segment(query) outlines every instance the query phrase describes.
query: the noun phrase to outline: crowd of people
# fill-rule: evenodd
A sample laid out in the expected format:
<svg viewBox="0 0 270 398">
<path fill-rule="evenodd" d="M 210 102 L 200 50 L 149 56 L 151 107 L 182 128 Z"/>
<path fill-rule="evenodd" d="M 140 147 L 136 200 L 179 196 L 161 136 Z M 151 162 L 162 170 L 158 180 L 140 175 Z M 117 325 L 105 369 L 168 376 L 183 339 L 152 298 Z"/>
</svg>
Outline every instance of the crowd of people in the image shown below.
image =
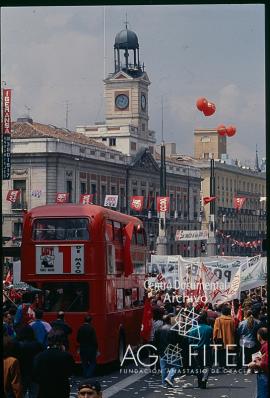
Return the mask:
<svg viewBox="0 0 270 398">
<path fill-rule="evenodd" d="M 69 340 L 72 329 L 65 320 L 65 315 L 63 311 L 59 311 L 56 319 L 50 323 L 43 320 L 43 311 L 36 306 L 34 296 L 26 292 L 22 297 L 22 301 L 17 307 L 13 305 L 5 306 L 3 317 L 4 378 L 4 390 L 5 398 L 70 398 L 70 378 L 75 372 L 75 360 L 69 351 Z M 87 314 L 83 324 L 78 328 L 77 338 L 83 369 L 84 378 L 90 378 L 94 375 L 96 364 L 96 357 L 98 348 L 95 330 L 91 324 L 91 316 Z M 90 384 L 92 386 L 91 397 L 101 397 L 100 385 L 92 381 L 78 391 L 78 397 L 87 396 Z"/>
<path fill-rule="evenodd" d="M 266 398 L 268 391 L 268 367 L 267 308 L 266 291 L 254 290 L 242 293 L 240 299 L 214 307 L 209 303 L 200 303 L 195 305 L 191 302 L 165 301 L 167 291 L 149 291 L 147 299 L 151 301 L 152 315 L 151 329 L 148 340 L 158 351 L 162 386 L 166 387 L 174 385 L 175 376 L 187 369 L 196 369 L 199 388 L 206 388 L 209 375 L 216 366 L 224 370 L 229 368 L 236 369 L 246 369 L 257 374 L 257 398 Z M 49 323 L 43 320 L 43 311 L 36 306 L 34 297 L 26 293 L 17 307 L 10 305 L 4 307 L 3 320 L 4 364 L 4 389 L 6 398 L 53 398 L 57 397 L 68 398 L 70 394 L 70 378 L 74 373 L 75 361 L 69 350 L 69 340 L 72 329 L 65 320 L 65 312 L 59 311 L 56 319 Z M 78 330 L 77 338 L 85 381 L 78 390 L 78 397 L 89 396 L 102 397 L 99 382 L 86 380 L 95 374 L 98 351 L 97 336 L 91 322 L 91 316 L 87 315 Z M 169 361 L 166 353 L 169 345 L 180 348 L 181 354 L 181 361 L 177 358 Z M 180 327 L 174 328 L 178 321 Z M 169 291 L 172 296 L 177 292 Z"/>
<path fill-rule="evenodd" d="M 166 300 L 168 292 L 149 289 L 148 296 L 151 302 L 153 316 L 152 329 L 149 335 L 149 341 L 158 351 L 162 386 L 172 386 L 176 374 L 192 369 L 197 376 L 199 388 L 206 388 L 210 372 L 218 368 L 221 372 L 231 370 L 241 371 L 242 369 L 257 373 L 257 398 L 266 398 L 268 393 L 268 348 L 267 325 L 267 302 L 265 289 L 255 289 L 241 293 L 241 300 L 236 299 L 229 302 L 214 306 L 210 303 L 199 302 L 195 303 L 173 299 L 176 293 L 172 288 L 170 292 L 171 300 Z M 181 361 L 177 359 L 177 352 L 170 356 L 168 361 L 167 349 L 169 344 L 173 347 L 181 348 Z"/>
</svg>

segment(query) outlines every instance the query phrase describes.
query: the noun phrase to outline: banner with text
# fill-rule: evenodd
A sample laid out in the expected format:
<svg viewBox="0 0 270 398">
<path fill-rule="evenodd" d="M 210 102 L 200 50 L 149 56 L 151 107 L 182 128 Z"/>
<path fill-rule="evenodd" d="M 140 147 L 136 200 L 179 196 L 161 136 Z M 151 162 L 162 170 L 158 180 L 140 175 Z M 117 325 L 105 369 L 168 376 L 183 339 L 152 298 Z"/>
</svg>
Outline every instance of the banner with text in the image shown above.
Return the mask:
<svg viewBox="0 0 270 398">
<path fill-rule="evenodd" d="M 130 204 L 130 208 L 136 211 L 142 211 L 143 208 L 144 198 L 143 196 L 132 196 L 131 199 Z"/>
<path fill-rule="evenodd" d="M 11 89 L 3 89 L 3 131 L 3 156 L 2 160 L 3 174 L 3 180 L 10 180 L 11 176 Z"/>
<path fill-rule="evenodd" d="M 208 230 L 177 230 L 176 232 L 175 239 L 176 241 L 180 241 L 207 240 L 208 238 Z"/>
<path fill-rule="evenodd" d="M 118 199 L 118 195 L 107 195 L 105 196 L 104 205 L 106 207 L 112 207 L 116 208 L 117 207 Z"/>
<path fill-rule="evenodd" d="M 207 300 L 213 303 L 221 303 L 238 297 L 241 291 L 255 288 L 266 284 L 267 258 L 259 255 L 254 257 L 234 257 L 228 256 L 202 257 L 190 258 L 179 256 L 171 256 L 151 255 L 151 263 L 148 263 L 148 271 L 151 276 L 148 279 L 151 286 L 156 288 L 167 289 L 174 288 L 178 290 L 180 294 L 186 294 L 191 291 L 197 291 L 199 280 L 203 285 L 203 290 Z"/>
<path fill-rule="evenodd" d="M 168 197 L 164 197 L 158 196 L 157 199 L 157 212 L 169 212 L 170 208 L 170 198 Z"/>
</svg>

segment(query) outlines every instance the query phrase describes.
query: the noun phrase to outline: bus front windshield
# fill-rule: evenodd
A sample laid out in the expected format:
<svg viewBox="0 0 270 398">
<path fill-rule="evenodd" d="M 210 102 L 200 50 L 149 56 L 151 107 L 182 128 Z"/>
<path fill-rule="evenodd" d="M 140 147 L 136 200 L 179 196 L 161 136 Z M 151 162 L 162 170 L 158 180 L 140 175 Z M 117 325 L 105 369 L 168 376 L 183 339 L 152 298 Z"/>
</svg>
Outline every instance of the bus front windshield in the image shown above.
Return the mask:
<svg viewBox="0 0 270 398">
<path fill-rule="evenodd" d="M 32 236 L 33 240 L 38 241 L 42 240 L 43 241 L 63 240 L 67 241 L 84 240 L 89 240 L 89 220 L 86 218 L 44 218 L 40 219 L 35 219 L 33 223 Z"/>
</svg>

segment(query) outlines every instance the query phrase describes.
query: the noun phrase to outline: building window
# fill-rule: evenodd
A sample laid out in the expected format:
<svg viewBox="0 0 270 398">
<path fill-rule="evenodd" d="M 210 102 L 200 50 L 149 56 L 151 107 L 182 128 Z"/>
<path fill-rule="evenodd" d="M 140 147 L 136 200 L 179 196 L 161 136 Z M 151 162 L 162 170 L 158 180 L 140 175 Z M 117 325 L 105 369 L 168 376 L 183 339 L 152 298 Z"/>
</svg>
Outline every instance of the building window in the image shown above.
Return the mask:
<svg viewBox="0 0 270 398">
<path fill-rule="evenodd" d="M 72 186 L 72 182 L 71 180 L 67 180 L 66 183 L 66 191 L 69 195 L 68 196 L 68 201 L 71 202 L 72 202 L 72 190 L 73 192 Z"/>
<path fill-rule="evenodd" d="M 104 203 L 106 194 L 106 187 L 107 186 L 103 185 L 101 187 L 101 204 L 103 207 Z"/>
<path fill-rule="evenodd" d="M 86 192 L 86 182 L 81 182 L 80 185 L 80 192 L 81 194 L 85 194 Z"/>
<path fill-rule="evenodd" d="M 142 131 L 145 131 L 145 123 L 142 123 Z"/>
<path fill-rule="evenodd" d="M 23 225 L 22 222 L 14 222 L 13 233 L 15 237 L 21 237 L 22 235 L 22 229 Z"/>
<path fill-rule="evenodd" d="M 13 180 L 13 189 L 15 190 L 19 190 L 20 192 L 19 200 L 17 201 L 24 207 L 22 208 L 26 208 L 26 180 Z"/>
<path fill-rule="evenodd" d="M 116 195 L 116 188 L 117 187 L 113 186 L 111 188 L 111 195 Z"/>
<path fill-rule="evenodd" d="M 135 142 L 131 142 L 131 150 L 134 150 L 135 152 L 137 145 L 136 147 L 136 143 Z"/>
<path fill-rule="evenodd" d="M 107 138 L 106 137 L 102 137 L 102 141 L 107 141 Z"/>
<path fill-rule="evenodd" d="M 109 138 L 109 146 L 116 146 L 116 138 Z"/>
</svg>

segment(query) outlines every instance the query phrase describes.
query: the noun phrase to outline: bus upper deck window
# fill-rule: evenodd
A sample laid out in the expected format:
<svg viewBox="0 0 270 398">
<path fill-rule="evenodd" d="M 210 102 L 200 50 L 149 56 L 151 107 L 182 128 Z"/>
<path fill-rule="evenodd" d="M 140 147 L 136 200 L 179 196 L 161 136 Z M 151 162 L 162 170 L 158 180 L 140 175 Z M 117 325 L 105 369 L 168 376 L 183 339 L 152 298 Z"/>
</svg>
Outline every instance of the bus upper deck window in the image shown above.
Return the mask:
<svg viewBox="0 0 270 398">
<path fill-rule="evenodd" d="M 73 240 L 89 240 L 88 219 L 70 218 L 52 218 L 46 219 L 35 220 L 33 226 L 32 236 L 34 240 L 50 241 L 55 240 L 66 240 L 64 241 Z"/>
</svg>

